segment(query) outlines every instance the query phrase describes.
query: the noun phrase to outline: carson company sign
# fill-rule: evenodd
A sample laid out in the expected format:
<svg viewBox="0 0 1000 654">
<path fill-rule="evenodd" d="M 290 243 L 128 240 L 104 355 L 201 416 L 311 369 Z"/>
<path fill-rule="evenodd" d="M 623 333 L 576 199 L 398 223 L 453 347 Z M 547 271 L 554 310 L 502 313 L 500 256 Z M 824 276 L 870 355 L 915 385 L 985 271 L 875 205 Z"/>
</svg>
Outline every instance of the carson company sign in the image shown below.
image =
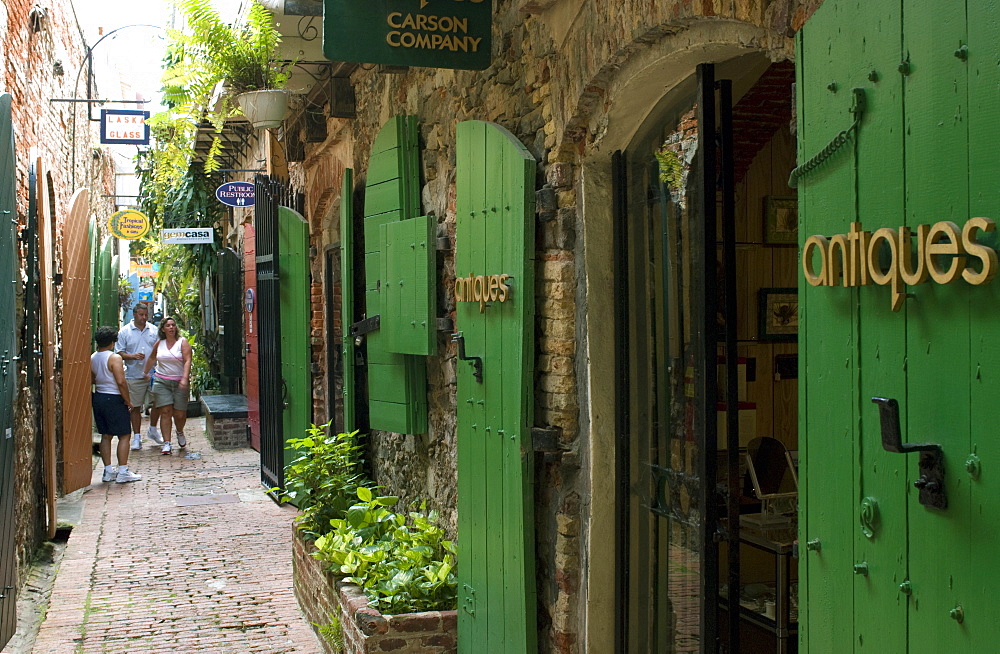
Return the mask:
<svg viewBox="0 0 1000 654">
<path fill-rule="evenodd" d="M 490 65 L 492 18 L 492 0 L 324 0 L 324 54 L 329 60 L 365 63 L 457 69 L 480 70 Z"/>
</svg>

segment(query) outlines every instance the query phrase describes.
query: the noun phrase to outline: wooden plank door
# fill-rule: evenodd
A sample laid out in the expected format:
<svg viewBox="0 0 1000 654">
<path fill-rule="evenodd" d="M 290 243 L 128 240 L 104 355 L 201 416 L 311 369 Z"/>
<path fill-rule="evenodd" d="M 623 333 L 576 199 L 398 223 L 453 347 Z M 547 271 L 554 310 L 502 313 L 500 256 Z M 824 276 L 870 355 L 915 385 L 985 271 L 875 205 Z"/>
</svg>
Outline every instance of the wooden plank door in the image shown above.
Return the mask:
<svg viewBox="0 0 1000 654">
<path fill-rule="evenodd" d="M 62 383 L 62 426 L 63 494 L 90 485 L 92 463 L 93 423 L 91 405 L 91 379 L 90 356 L 92 352 L 90 267 L 91 263 L 89 243 L 80 236 L 88 230 L 89 190 L 82 187 L 74 193 L 61 226 L 63 249 Z M 110 247 L 105 247 L 108 266 L 110 266 Z"/>
<path fill-rule="evenodd" d="M 5 526 L 0 535 L 0 648 L 10 640 L 16 630 L 17 566 L 15 546 L 15 471 L 14 405 L 17 374 L 15 330 L 9 327 L 15 324 L 15 306 L 18 277 L 15 267 L 17 256 L 14 228 L 16 221 L 16 168 L 10 94 L 4 92 L 0 97 L 0 218 L 0 320 L 6 327 L 0 330 L 0 520 Z"/>
<path fill-rule="evenodd" d="M 226 246 L 219 253 L 217 280 L 219 307 L 219 341 L 222 364 L 221 377 L 221 392 L 228 394 L 238 394 L 242 392 L 242 376 L 244 344 L 242 329 L 242 316 L 245 301 L 240 276 L 240 258 L 236 251 Z"/>
<path fill-rule="evenodd" d="M 979 467 L 1000 455 L 990 415 L 1000 383 L 1000 350 L 993 335 L 1000 316 L 1000 289 L 995 282 L 975 283 L 962 275 L 953 283 L 937 283 L 932 273 L 893 290 L 880 282 L 843 287 L 866 265 L 829 275 L 833 284 L 803 284 L 800 311 L 803 500 L 800 541 L 809 545 L 802 564 L 804 645 L 811 651 L 842 651 L 845 642 L 855 651 L 992 651 L 1000 630 L 992 616 L 992 576 L 983 572 L 995 566 L 1000 514 L 1000 483 Z M 1000 12 L 993 2 L 976 0 L 949 12 L 929 0 L 865 3 L 827 0 L 801 31 L 799 46 L 799 162 L 807 161 L 854 121 L 855 87 L 864 95 L 863 118 L 843 147 L 800 181 L 801 237 L 845 234 L 855 220 L 869 233 L 886 227 L 896 246 L 884 240 L 869 250 L 875 277 L 897 270 L 959 265 L 974 276 L 985 268 L 971 248 L 962 260 L 930 253 L 919 226 L 951 222 L 959 235 L 942 241 L 955 245 L 972 217 L 1000 218 L 995 147 L 998 29 Z M 919 455 L 886 452 L 874 395 L 898 400 L 902 441 L 941 445 L 947 507 L 926 507 L 912 483 L 920 477 Z M 991 223 L 985 231 L 972 231 L 985 261 L 996 258 L 997 238 Z M 816 247 L 804 255 L 804 276 L 818 269 Z M 907 229 L 914 235 L 904 255 Z"/>
<path fill-rule="evenodd" d="M 311 359 L 310 333 L 311 329 L 309 251 L 309 225 L 302 215 L 288 207 L 278 207 L 279 246 L 280 310 L 282 318 L 280 331 L 281 347 L 281 377 L 283 402 L 282 423 L 284 440 L 304 437 L 312 419 L 312 383 L 310 371 Z M 294 451 L 285 447 L 285 466 L 294 458 Z"/>
<path fill-rule="evenodd" d="M 56 345 L 54 258 L 54 236 L 52 220 L 51 180 L 40 156 L 35 163 L 38 222 L 38 252 L 40 288 L 41 410 L 44 448 L 44 471 L 47 517 L 47 532 L 50 539 L 55 536 L 57 525 L 56 501 L 58 488 L 58 476 L 56 430 L 56 375 L 55 371 Z"/>
<path fill-rule="evenodd" d="M 243 240 L 244 293 L 245 327 L 245 356 L 246 392 L 248 407 L 248 427 L 250 431 L 250 446 L 260 452 L 260 421 L 258 353 L 259 310 L 256 295 L 256 259 L 255 228 L 248 223 L 244 227 Z"/>
<path fill-rule="evenodd" d="M 457 129 L 456 331 L 460 335 L 459 354 L 469 358 L 457 361 L 458 450 L 459 652 L 535 652 L 536 642 L 533 507 L 533 468 L 530 428 L 533 423 L 534 211 L 535 160 L 515 137 L 498 125 L 477 121 L 460 122 Z M 473 356 L 481 359 L 479 370 Z"/>
</svg>

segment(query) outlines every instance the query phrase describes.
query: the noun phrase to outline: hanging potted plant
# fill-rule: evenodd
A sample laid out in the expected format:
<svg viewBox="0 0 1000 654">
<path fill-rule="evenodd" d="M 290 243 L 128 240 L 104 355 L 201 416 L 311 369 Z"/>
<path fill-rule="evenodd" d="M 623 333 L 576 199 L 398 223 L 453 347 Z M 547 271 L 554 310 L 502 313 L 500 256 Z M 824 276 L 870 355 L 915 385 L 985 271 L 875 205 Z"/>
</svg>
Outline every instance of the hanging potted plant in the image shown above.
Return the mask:
<svg viewBox="0 0 1000 654">
<path fill-rule="evenodd" d="M 231 25 L 224 22 L 209 0 L 179 0 L 178 4 L 188 25 L 184 32 L 174 32 L 169 64 L 165 77 L 166 102 L 202 110 L 217 130 L 221 130 L 226 119 L 243 113 L 255 128 L 271 128 L 280 126 L 288 110 L 288 93 L 285 89 L 293 62 L 278 60 L 278 47 L 281 37 L 271 13 L 257 0 L 253 0 L 241 21 Z"/>
</svg>

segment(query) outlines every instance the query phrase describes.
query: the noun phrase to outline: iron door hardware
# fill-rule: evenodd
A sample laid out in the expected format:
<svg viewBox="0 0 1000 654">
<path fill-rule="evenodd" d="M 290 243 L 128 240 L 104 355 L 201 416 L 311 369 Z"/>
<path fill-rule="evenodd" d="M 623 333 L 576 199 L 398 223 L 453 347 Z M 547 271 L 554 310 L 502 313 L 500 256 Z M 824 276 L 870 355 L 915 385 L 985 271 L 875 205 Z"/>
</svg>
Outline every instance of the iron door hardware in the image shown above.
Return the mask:
<svg viewBox="0 0 1000 654">
<path fill-rule="evenodd" d="M 375 315 L 349 325 L 348 333 L 350 337 L 359 337 L 370 332 L 378 330 L 380 327 L 380 315 Z"/>
<path fill-rule="evenodd" d="M 471 361 L 473 365 L 473 375 L 478 383 L 483 383 L 483 365 L 482 358 L 477 356 L 466 356 L 464 335 L 460 332 L 452 333 L 452 341 L 457 343 L 458 347 L 458 359 L 465 361 Z"/>
<path fill-rule="evenodd" d="M 943 450 L 938 443 L 902 443 L 898 402 L 892 398 L 873 397 L 872 402 L 879 405 L 882 443 L 884 449 L 889 452 L 900 453 L 920 452 L 919 465 L 920 477 L 912 483 L 919 491 L 919 501 L 922 505 L 944 510 L 948 507 L 944 484 Z"/>
</svg>

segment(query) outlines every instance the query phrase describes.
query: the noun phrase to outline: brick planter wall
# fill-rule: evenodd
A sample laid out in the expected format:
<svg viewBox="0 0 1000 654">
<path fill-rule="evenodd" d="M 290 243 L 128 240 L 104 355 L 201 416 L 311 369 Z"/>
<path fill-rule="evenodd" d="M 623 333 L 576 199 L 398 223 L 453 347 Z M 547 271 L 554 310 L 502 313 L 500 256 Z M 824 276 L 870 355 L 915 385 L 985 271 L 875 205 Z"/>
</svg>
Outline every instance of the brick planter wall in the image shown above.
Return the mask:
<svg viewBox="0 0 1000 654">
<path fill-rule="evenodd" d="M 322 563 L 311 556 L 315 549 L 313 543 L 302 538 L 296 529 L 293 539 L 293 579 L 295 593 L 301 608 L 318 633 L 317 625 L 327 625 L 333 612 L 339 616 L 343 631 L 344 646 L 343 654 L 377 654 L 385 652 L 394 652 L 402 654 L 441 654 L 457 652 L 457 611 L 435 611 L 387 616 L 369 607 L 363 591 L 355 585 L 348 584 L 324 569 Z M 341 654 L 325 641 L 320 633 L 320 640 L 327 654 Z"/>
</svg>

